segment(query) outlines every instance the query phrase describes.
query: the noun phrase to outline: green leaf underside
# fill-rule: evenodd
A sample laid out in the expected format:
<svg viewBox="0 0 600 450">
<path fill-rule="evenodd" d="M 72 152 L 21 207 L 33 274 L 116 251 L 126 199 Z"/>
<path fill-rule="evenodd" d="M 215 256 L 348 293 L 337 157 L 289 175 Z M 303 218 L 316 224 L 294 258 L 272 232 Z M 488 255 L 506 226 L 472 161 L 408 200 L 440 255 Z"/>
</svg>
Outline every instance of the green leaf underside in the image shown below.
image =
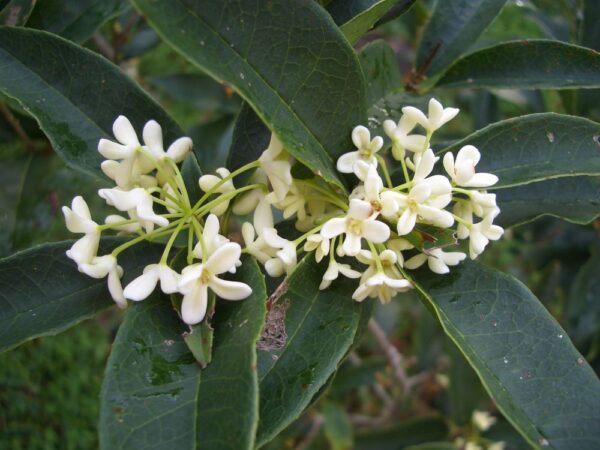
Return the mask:
<svg viewBox="0 0 600 450">
<path fill-rule="evenodd" d="M 600 88 L 600 56 L 595 50 L 551 40 L 527 40 L 522 41 L 504 43 L 477 51 L 456 61 L 437 84 L 438 86 L 453 87 L 497 88 L 550 88 L 554 89 L 569 88 Z"/>
<path fill-rule="evenodd" d="M 327 10 L 346 37 L 350 43 L 354 44 L 361 36 L 372 28 L 375 23 L 391 9 L 398 0 L 334 0 L 327 6 Z"/>
<path fill-rule="evenodd" d="M 453 63 L 456 58 L 469 49 L 500 11 L 507 0 L 445 0 L 438 1 L 431 17 L 422 34 L 423 38 L 417 52 L 417 68 L 421 67 L 433 54 L 438 44 L 439 47 L 426 73 L 433 74 L 440 72 Z"/>
<path fill-rule="evenodd" d="M 133 0 L 135 4 L 168 43 L 217 80 L 228 82 L 251 105 L 269 128 L 276 132 L 290 153 L 313 170 L 320 171 L 326 180 L 341 185 L 336 173 L 334 161 L 337 156 L 351 148 L 350 134 L 353 127 L 366 119 L 364 81 L 356 56 L 329 16 L 316 3 L 299 0 L 259 0 L 255 2 L 236 0 L 213 2 L 206 0 L 185 0 L 169 1 Z"/>
<path fill-rule="evenodd" d="M 523 116 L 498 122 L 472 134 L 438 153 L 439 156 L 448 151 L 455 153 L 464 145 L 474 145 L 481 153 L 481 159 L 476 168 L 478 172 L 489 172 L 499 176 L 499 182 L 493 189 L 524 184 L 554 178 L 577 175 L 600 175 L 600 124 L 582 118 L 551 113 L 542 113 Z"/>
<path fill-rule="evenodd" d="M 262 446 L 300 415 L 300 414 L 331 376 L 353 343 L 365 306 L 352 300 L 351 296 L 356 286 L 355 280 L 339 279 L 334 282 L 333 289 L 320 291 L 318 287 L 325 268 L 316 264 L 310 255 L 300 263 L 289 279 L 287 292 L 279 298 L 278 303 L 288 303 L 285 321 L 287 340 L 284 348 L 258 352 L 258 368 L 260 383 L 260 420 L 257 435 L 257 444 Z"/>
<path fill-rule="evenodd" d="M 96 54 L 49 33 L 28 29 L 0 28 L 0 91 L 17 100 L 28 112 L 34 116 L 51 142 L 56 152 L 70 165 L 90 173 L 100 173 L 101 157 L 97 151 L 99 138 L 112 138 L 112 124 L 118 115 L 122 114 L 129 118 L 140 136 L 145 121 L 154 119 L 162 125 L 166 144 L 183 135 L 180 129 L 168 116 L 161 107 L 115 66 Z"/>
<path fill-rule="evenodd" d="M 417 274 L 419 294 L 434 308 L 443 327 L 478 373 L 486 388 L 504 414 L 535 448 L 563 450 L 595 448 L 600 445 L 600 430 L 597 425 L 600 418 L 600 383 L 591 368 L 571 343 L 570 339 L 544 307 L 525 286 L 511 276 L 470 261 L 454 269 L 450 274 L 440 277 L 422 271 Z"/>
<path fill-rule="evenodd" d="M 23 26 L 27 21 L 35 5 L 36 0 L 10 0 L 0 11 L 0 25 L 15 26 Z"/>
<path fill-rule="evenodd" d="M 130 6 L 121 0 L 38 0 L 30 19 L 27 23 L 28 27 L 44 30 L 78 43 L 83 43 L 93 34 L 95 30 L 108 20 L 126 11 Z"/>
<path fill-rule="evenodd" d="M 526 223 L 544 215 L 548 215 L 562 218 L 572 222 L 584 224 L 591 222 L 600 215 L 600 178 L 587 176 L 573 176 L 537 182 L 526 185 L 502 189 L 495 191 L 497 203 L 500 208 L 501 212 L 495 221 L 503 227 L 513 226 Z"/>
<path fill-rule="evenodd" d="M 109 362 L 102 392 L 100 435 L 102 449 L 191 449 L 202 448 L 239 450 L 252 449 L 258 416 L 258 393 L 255 346 L 264 322 L 266 292 L 263 277 L 254 261 L 246 257 L 235 278 L 250 285 L 254 291 L 251 296 L 239 302 L 218 301 L 214 318 L 215 334 L 212 363 L 201 371 L 180 335 L 188 328 L 174 311 L 168 298 L 157 295 L 135 305 L 126 317 L 118 333 Z"/>
<path fill-rule="evenodd" d="M 82 274 L 78 271 L 75 263 L 66 257 L 65 252 L 73 245 L 72 240 L 35 247 L 0 260 L 0 351 L 6 350 L 32 338 L 50 334 L 55 334 L 81 321 L 114 304 L 108 292 L 106 279 L 95 279 Z M 141 245 L 127 251 L 119 261 L 123 267 L 126 275 L 123 281 L 126 283 L 139 274 L 144 266 L 160 258 L 160 248 L 148 245 Z M 120 240 L 108 238 L 103 240 L 99 255 L 115 247 Z"/>
<path fill-rule="evenodd" d="M 401 89 L 401 76 L 395 53 L 388 43 L 382 40 L 377 40 L 364 47 L 359 54 L 359 59 L 364 74 L 367 81 L 367 105 L 371 106 L 391 92 Z"/>
</svg>

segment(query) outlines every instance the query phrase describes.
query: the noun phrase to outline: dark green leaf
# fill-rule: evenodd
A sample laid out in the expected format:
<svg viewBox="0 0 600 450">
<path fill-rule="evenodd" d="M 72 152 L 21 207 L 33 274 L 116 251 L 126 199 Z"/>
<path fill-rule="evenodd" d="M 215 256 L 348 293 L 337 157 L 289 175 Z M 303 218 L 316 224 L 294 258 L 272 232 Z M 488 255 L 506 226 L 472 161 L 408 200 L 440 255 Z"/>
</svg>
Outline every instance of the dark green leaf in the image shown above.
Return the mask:
<svg viewBox="0 0 600 450">
<path fill-rule="evenodd" d="M 30 27 L 47 31 L 61 36 L 72 41 L 80 43 L 84 42 L 106 21 L 125 12 L 129 7 L 129 3 L 122 0 L 39 0 L 27 24 Z"/>
<path fill-rule="evenodd" d="M 246 257 L 236 276 L 254 288 L 251 297 L 238 302 L 218 301 L 213 321 L 215 332 L 212 364 L 201 370 L 180 335 L 187 329 L 172 307 L 168 298 L 157 295 L 135 305 L 127 315 L 118 333 L 108 365 L 107 374 L 103 385 L 100 436 L 102 449 L 137 449 L 151 447 L 155 449 L 195 449 L 200 448 L 240 450 L 253 448 L 254 434 L 256 429 L 258 393 L 255 346 L 264 322 L 266 292 L 263 278 L 255 262 Z"/>
<path fill-rule="evenodd" d="M 327 6 L 327 10 L 346 37 L 350 43 L 354 44 L 361 36 L 372 28 L 374 24 L 392 8 L 398 0 L 333 0 Z"/>
<path fill-rule="evenodd" d="M 324 291 L 317 290 L 326 267 L 318 266 L 310 255 L 301 262 L 286 283 L 287 290 L 280 297 L 276 304 L 284 305 L 286 340 L 284 348 L 272 348 L 258 353 L 258 367 L 260 383 L 260 420 L 257 436 L 257 443 L 261 445 L 267 442 L 295 419 L 311 401 L 316 394 L 331 376 L 353 343 L 364 307 L 351 299 L 351 295 L 356 286 L 355 280 L 343 279 L 336 280 L 335 289 Z M 280 321 L 274 321 L 272 317 L 267 322 L 267 329 L 282 325 Z"/>
<path fill-rule="evenodd" d="M 536 448 L 570 450 L 577 448 L 596 448 L 600 443 L 600 431 L 597 426 L 600 416 L 600 382 L 589 365 L 579 353 L 556 321 L 526 287 L 511 276 L 473 262 L 465 262 L 443 277 L 422 271 L 416 277 L 421 284 L 417 289 L 427 303 L 434 308 L 442 326 L 476 370 L 484 385 L 504 415 L 527 439 Z"/>
<path fill-rule="evenodd" d="M 349 450 L 354 448 L 353 443 L 353 437 L 352 426 L 348 416 L 342 405 L 329 401 L 323 402 L 321 410 L 324 417 L 324 431 L 332 450 Z"/>
<path fill-rule="evenodd" d="M 75 263 L 66 257 L 65 252 L 73 244 L 72 240 L 35 247 L 0 260 L 0 351 L 4 351 L 32 338 L 44 335 L 55 334 L 81 321 L 114 304 L 106 288 L 106 279 L 96 279 L 85 276 L 78 271 Z M 125 271 L 124 284 L 137 275 L 144 266 L 160 258 L 160 249 L 152 246 L 140 245 L 126 252 L 119 260 Z M 107 239 L 101 248 L 101 252 L 110 250 L 116 246 L 114 239 Z"/>
<path fill-rule="evenodd" d="M 194 153 L 188 155 L 181 166 L 181 173 L 191 205 L 193 205 L 201 198 L 202 194 L 199 185 L 199 179 L 202 174 L 202 172 Z"/>
<path fill-rule="evenodd" d="M 399 0 L 391 9 L 378 20 L 374 26 L 375 29 L 380 26 L 397 18 L 403 14 L 409 11 L 410 8 L 415 4 L 417 0 Z"/>
<path fill-rule="evenodd" d="M 418 224 L 412 232 L 404 237 L 418 250 L 429 250 L 437 248 L 442 248 L 454 245 L 458 242 L 457 241 L 454 230 L 448 229 L 441 229 L 433 226 L 422 224 Z"/>
<path fill-rule="evenodd" d="M 502 88 L 554 89 L 571 88 L 600 88 L 600 55 L 593 50 L 556 41 L 544 40 L 526 40 L 514 42 L 503 43 L 471 53 L 455 62 L 436 85 L 448 87 Z"/>
<path fill-rule="evenodd" d="M 0 257 L 4 256 L 10 253 L 13 247 L 12 242 L 13 235 L 17 222 L 17 212 L 27 173 L 32 157 L 24 154 L 22 158 L 2 159 L 0 167 L 0 204 L 2 205 L 3 213 L 0 217 Z"/>
<path fill-rule="evenodd" d="M 498 205 L 501 209 L 501 213 L 496 220 L 499 225 L 506 227 L 522 224 L 528 222 L 545 215 L 549 215 L 562 218 L 572 222 L 585 224 L 590 222 L 600 215 L 600 177 L 575 176 L 543 181 L 502 189 L 495 191 Z"/>
<path fill-rule="evenodd" d="M 36 3 L 36 0 L 10 0 L 6 6 L 0 10 L 0 25 L 15 26 L 23 26 L 27 21 Z"/>
<path fill-rule="evenodd" d="M 458 57 L 470 48 L 485 29 L 493 20 L 505 4 L 507 0 L 446 0 L 437 2 L 431 18 L 422 34 L 423 38 L 418 50 L 416 65 L 419 69 L 423 68 L 427 74 L 435 74 L 441 72 L 451 64 Z M 428 68 L 424 67 L 428 61 L 432 61 Z"/>
<path fill-rule="evenodd" d="M 495 188 L 518 185 L 559 177 L 577 175 L 600 175 L 600 125 L 584 118 L 548 113 L 518 117 L 496 123 L 474 133 L 440 152 L 451 151 L 455 153 L 464 145 L 473 145 L 481 151 L 481 160 L 477 166 L 477 171 L 494 173 L 500 178 Z"/>
<path fill-rule="evenodd" d="M 600 4 L 594 0 L 583 0 L 583 20 L 581 23 L 581 44 L 586 47 L 598 50 L 600 49 L 600 27 L 598 27 L 598 19 L 600 19 Z"/>
<path fill-rule="evenodd" d="M 122 114 L 128 117 L 140 133 L 145 122 L 153 118 L 162 125 L 167 143 L 182 135 L 180 129 L 168 116 L 164 110 L 118 69 L 103 58 L 63 39 L 44 32 L 27 29 L 11 28 L 0 28 L 0 91 L 17 100 L 38 122 L 59 155 L 70 165 L 91 173 L 99 173 L 101 158 L 97 151 L 98 139 L 112 137 L 112 124 L 118 115 Z"/>
<path fill-rule="evenodd" d="M 175 99 L 190 104 L 203 111 L 231 114 L 237 113 L 241 105 L 240 99 L 224 86 L 216 82 L 206 75 L 198 74 L 175 74 L 154 77 L 149 80 L 150 84 L 157 87 Z"/>
<path fill-rule="evenodd" d="M 269 128 L 275 131 L 291 154 L 315 171 L 319 169 L 326 180 L 341 185 L 334 168 L 334 159 L 351 147 L 350 134 L 353 127 L 366 120 L 364 80 L 356 56 L 329 16 L 316 2 L 300 0 L 260 0 L 253 2 L 230 0 L 216 2 L 205 0 L 181 0 L 177 2 L 142 0 L 133 0 L 135 4 L 164 39 L 190 60 L 218 80 L 227 82 L 249 103 Z"/>
<path fill-rule="evenodd" d="M 367 83 L 367 105 L 373 105 L 388 94 L 401 89 L 401 75 L 395 53 L 388 43 L 382 40 L 377 40 L 364 47 L 359 54 L 359 58 Z"/>
<path fill-rule="evenodd" d="M 194 144 L 194 152 L 205 174 L 206 173 L 211 173 L 220 167 L 224 167 L 228 156 L 228 152 L 231 146 L 234 126 L 234 119 L 230 116 L 225 116 L 219 119 L 201 124 L 190 129 L 188 133 L 193 140 Z"/>
<path fill-rule="evenodd" d="M 231 145 L 227 159 L 227 167 L 231 172 L 249 163 L 258 159 L 262 153 L 268 146 L 271 136 L 270 130 L 266 127 L 258 116 L 247 103 L 244 103 L 235 123 Z M 237 182 L 243 184 L 250 174 L 245 173 L 236 178 Z"/>
<path fill-rule="evenodd" d="M 397 92 L 386 95 L 369 108 L 368 113 L 368 123 L 369 127 L 375 135 L 385 137 L 383 126 L 383 122 L 388 119 L 396 121 L 400 120 L 402 107 L 407 106 L 413 106 L 423 110 L 427 110 L 428 99 L 423 96 L 417 96 L 404 92 Z"/>
<path fill-rule="evenodd" d="M 369 432 L 361 433 L 356 436 L 356 450 L 403 450 L 408 446 L 436 440 L 441 440 L 447 438 L 448 434 L 448 428 L 443 418 L 439 417 L 432 417 L 428 418 L 422 418 L 403 421 L 402 423 L 385 429 Z"/>
</svg>

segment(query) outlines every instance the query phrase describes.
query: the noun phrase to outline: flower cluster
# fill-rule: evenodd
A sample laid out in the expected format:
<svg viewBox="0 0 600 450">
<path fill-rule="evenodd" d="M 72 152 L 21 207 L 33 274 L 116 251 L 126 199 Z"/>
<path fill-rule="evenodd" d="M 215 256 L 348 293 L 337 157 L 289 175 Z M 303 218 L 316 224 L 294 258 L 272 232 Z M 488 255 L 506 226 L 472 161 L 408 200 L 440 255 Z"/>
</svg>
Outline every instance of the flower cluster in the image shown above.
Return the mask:
<svg viewBox="0 0 600 450">
<path fill-rule="evenodd" d="M 454 442 L 457 448 L 464 450 L 505 450 L 506 446 L 505 442 L 501 441 L 497 442 L 493 442 L 481 436 L 481 434 L 487 431 L 496 423 L 497 419 L 489 414 L 489 412 L 477 410 L 473 412 L 471 419 L 471 433 L 466 439 L 463 437 L 457 437 Z"/>
<path fill-rule="evenodd" d="M 84 234 L 67 253 L 83 273 L 96 278 L 108 277 L 109 290 L 117 303 L 124 307 L 127 299 L 138 301 L 148 297 L 158 284 L 164 293 L 180 293 L 183 297 L 181 316 L 187 324 L 201 322 L 206 314 L 208 289 L 223 299 L 240 300 L 251 294 L 251 288 L 243 283 L 224 279 L 221 275 L 237 271 L 242 253 L 252 255 L 272 278 L 292 273 L 302 253 L 313 253 L 317 263 L 327 258 L 328 264 L 319 288 L 326 289 L 340 276 L 359 279 L 353 298 L 358 301 L 375 296 L 385 304 L 398 293 L 413 288 L 405 270 L 418 268 L 426 263 L 433 272 L 443 274 L 467 256 L 460 250 L 448 251 L 447 247 L 468 240 L 468 254 L 475 259 L 491 240 L 499 239 L 504 230 L 492 222 L 499 212 L 494 195 L 484 190 L 497 182 L 497 176 L 475 172 L 481 155 L 475 147 L 467 145 L 456 153 L 437 156 L 429 145 L 435 131 L 456 116 L 458 109 L 446 108 L 432 98 L 427 115 L 414 107 L 405 107 L 398 123 L 386 121 L 383 128 L 391 143 L 391 158 L 382 156 L 385 140 L 378 136 L 373 138 L 365 126 L 357 126 L 351 133 L 356 149 L 337 159 L 337 171 L 355 176 L 358 183 L 349 194 L 327 183 L 320 177 L 305 170 L 292 170 L 298 164 L 274 133 L 268 146 L 257 160 L 231 172 L 225 168 L 199 178 L 199 187 L 204 193 L 195 203 L 191 202 L 178 165 L 190 151 L 193 142 L 188 138 L 179 138 L 164 151 L 161 127 L 152 120 L 144 126 L 141 144 L 130 122 L 122 116 L 115 121 L 113 131 L 117 142 L 101 139 L 97 150 L 105 157 L 101 170 L 117 184 L 113 189 L 100 189 L 99 194 L 107 203 L 128 216 L 110 214 L 101 225 L 93 221 L 85 201 L 80 196 L 74 199 L 71 208 L 63 207 L 68 230 Z M 145 268 L 143 273 L 122 289 L 121 285 L 122 269 L 117 263 L 118 254 L 144 239 L 166 242 L 161 260 Z M 103 256 L 97 256 L 101 232 L 109 229 L 136 236 Z M 187 265 L 179 272 L 174 269 L 171 258 L 180 233 L 187 234 Z M 222 231 L 234 222 L 241 222 L 241 243 L 231 242 Z M 273 210 L 278 210 L 285 221 L 275 225 Z M 435 172 L 435 166 L 441 157 L 445 175 Z M 237 177 L 245 173 L 248 179 L 241 183 Z M 424 133 L 415 132 L 419 125 Z"/>
</svg>

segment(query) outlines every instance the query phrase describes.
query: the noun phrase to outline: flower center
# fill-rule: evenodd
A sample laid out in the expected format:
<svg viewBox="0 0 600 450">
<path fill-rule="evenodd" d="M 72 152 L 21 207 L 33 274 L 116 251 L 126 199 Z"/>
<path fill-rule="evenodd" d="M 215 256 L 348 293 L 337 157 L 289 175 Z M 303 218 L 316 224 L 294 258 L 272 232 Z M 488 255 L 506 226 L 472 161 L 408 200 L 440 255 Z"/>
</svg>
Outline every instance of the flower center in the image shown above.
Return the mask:
<svg viewBox="0 0 600 450">
<path fill-rule="evenodd" d="M 351 234 L 361 235 L 362 233 L 362 221 L 357 219 L 352 218 L 348 218 L 347 221 L 347 226 L 348 232 L 353 233 Z"/>
<path fill-rule="evenodd" d="M 370 202 L 372 207 L 375 211 L 381 211 L 382 207 L 382 206 L 379 200 L 373 200 Z"/>
<path fill-rule="evenodd" d="M 207 284 L 212 274 L 205 268 L 204 267 L 200 276 L 200 280 L 202 284 Z"/>
</svg>

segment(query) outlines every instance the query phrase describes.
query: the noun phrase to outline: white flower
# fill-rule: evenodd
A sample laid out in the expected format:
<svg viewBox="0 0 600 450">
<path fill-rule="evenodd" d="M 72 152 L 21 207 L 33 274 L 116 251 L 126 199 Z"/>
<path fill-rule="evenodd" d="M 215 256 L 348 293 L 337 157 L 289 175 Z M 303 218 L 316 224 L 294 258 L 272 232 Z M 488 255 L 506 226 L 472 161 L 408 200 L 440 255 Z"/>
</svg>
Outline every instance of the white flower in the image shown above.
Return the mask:
<svg viewBox="0 0 600 450">
<path fill-rule="evenodd" d="M 85 263 L 90 263 L 96 255 L 98 250 L 100 236 L 100 232 L 90 232 L 85 235 L 74 243 L 70 249 L 66 251 L 66 255 L 80 266 Z"/>
<path fill-rule="evenodd" d="M 308 236 L 305 243 L 304 248 L 305 252 L 315 251 L 315 258 L 316 262 L 320 262 L 330 251 L 330 240 L 325 238 L 320 234 L 313 234 Z"/>
<path fill-rule="evenodd" d="M 268 147 L 259 158 L 261 166 L 269 181 L 273 191 L 267 197 L 268 201 L 272 203 L 280 202 L 284 199 L 292 184 L 291 163 L 287 154 L 284 150 L 283 145 L 274 133 L 273 133 Z"/>
<path fill-rule="evenodd" d="M 402 108 L 402 112 L 412 120 L 418 123 L 430 133 L 432 133 L 454 118 L 460 110 L 456 108 L 443 108 L 442 104 L 432 97 L 429 102 L 428 118 L 423 112 L 416 108 L 410 106 Z"/>
<path fill-rule="evenodd" d="M 160 281 L 162 293 L 171 294 L 177 292 L 177 287 L 180 276 L 177 272 L 165 264 L 152 264 L 145 267 L 142 275 L 130 282 L 124 289 L 124 296 L 131 300 L 140 301 L 148 297 L 154 290 L 159 280 Z"/>
<path fill-rule="evenodd" d="M 349 209 L 346 217 L 342 218 L 333 218 L 327 221 L 321 230 L 321 235 L 328 240 L 342 234 L 346 235 L 343 245 L 344 253 L 349 256 L 354 256 L 358 254 L 361 249 L 361 239 L 363 238 L 374 243 L 381 243 L 385 241 L 389 238 L 390 232 L 389 227 L 382 222 L 376 220 L 371 207 L 370 203 L 357 199 L 351 199 Z"/>
<path fill-rule="evenodd" d="M 454 221 L 452 214 L 443 209 L 451 201 L 451 187 L 449 181 L 444 176 L 432 176 L 418 183 L 406 194 L 393 191 L 386 191 L 386 198 L 393 200 L 397 203 L 400 214 L 397 224 L 397 231 L 398 235 L 402 236 L 411 232 L 416 224 L 417 220 L 426 222 L 441 228 L 447 228 L 453 225 Z"/>
<path fill-rule="evenodd" d="M 475 426 L 481 431 L 486 431 L 495 424 L 497 419 L 488 412 L 484 411 L 475 410 L 472 415 L 472 421 Z"/>
<path fill-rule="evenodd" d="M 443 164 L 446 171 L 456 185 L 464 187 L 490 187 L 498 182 L 498 177 L 492 174 L 486 173 L 475 173 L 475 167 L 478 163 L 480 159 L 480 153 L 477 148 L 471 145 L 467 145 L 462 147 L 459 151 L 455 161 L 454 156 L 451 152 L 447 152 L 444 156 L 443 160 Z"/>
<path fill-rule="evenodd" d="M 97 253 L 98 249 L 100 234 L 98 230 L 98 225 L 91 219 L 91 215 L 87 204 L 81 196 L 77 196 L 72 201 L 71 209 L 64 205 L 62 209 L 65 219 L 66 225 L 68 230 L 74 233 L 84 233 L 84 236 L 75 242 L 71 248 L 66 252 L 67 256 L 79 265 L 86 263 L 90 263 Z"/>
<path fill-rule="evenodd" d="M 98 150 L 101 155 L 107 159 L 116 160 L 130 159 L 134 156 L 137 150 L 141 146 L 136 133 L 130 121 L 124 116 L 120 115 L 113 123 L 113 134 L 118 142 L 114 142 L 106 139 L 100 139 L 98 146 Z"/>
<path fill-rule="evenodd" d="M 111 225 L 111 229 L 119 231 L 126 233 L 134 233 L 140 230 L 140 223 L 133 223 L 121 224 L 128 220 L 124 217 L 119 215 L 114 214 L 106 217 L 105 220 L 105 224 Z"/>
<path fill-rule="evenodd" d="M 306 220 L 307 215 L 305 207 L 307 202 L 304 193 L 304 189 L 300 187 L 295 183 L 293 183 L 285 197 L 281 202 L 275 203 L 275 206 L 282 211 L 283 218 L 287 219 L 295 215 L 301 221 Z"/>
<path fill-rule="evenodd" d="M 394 296 L 399 292 L 404 292 L 412 288 L 412 284 L 407 280 L 403 278 L 396 266 L 397 261 L 397 255 L 392 251 L 387 249 L 379 254 L 379 258 L 383 271 L 379 270 L 376 263 L 376 259 L 370 251 L 361 251 L 357 258 L 360 262 L 370 265 L 362 276 L 358 287 L 354 292 L 352 298 L 357 301 L 362 301 L 368 297 L 378 297 L 382 304 L 389 303 Z"/>
<path fill-rule="evenodd" d="M 144 172 L 142 168 L 143 165 L 138 162 L 142 159 L 131 158 L 120 162 L 113 160 L 106 160 L 101 163 L 101 168 L 105 175 L 114 181 L 118 187 L 126 190 L 137 186 L 148 189 L 155 186 L 159 183 L 154 176 L 145 174 L 151 170 L 151 169 Z"/>
<path fill-rule="evenodd" d="M 99 279 L 108 276 L 107 282 L 109 291 L 113 299 L 118 306 L 122 308 L 126 307 L 127 303 L 123 293 L 122 285 L 120 280 L 123 274 L 123 270 L 121 266 L 118 265 L 115 257 L 109 254 L 104 256 L 96 257 L 89 263 L 85 264 L 81 264 L 80 269 L 82 272 L 91 277 Z"/>
<path fill-rule="evenodd" d="M 118 188 L 100 189 L 98 192 L 99 196 L 105 199 L 108 204 L 113 206 L 119 210 L 129 212 L 134 218 L 138 219 L 147 232 L 152 231 L 155 224 L 163 227 L 169 224 L 167 219 L 154 213 L 153 208 L 153 199 L 150 193 L 142 188 L 137 188 L 127 191 L 122 190 Z"/>
<path fill-rule="evenodd" d="M 370 130 L 363 126 L 356 126 L 352 132 L 352 140 L 357 149 L 358 150 L 346 153 L 340 156 L 337 161 L 337 171 L 344 173 L 353 173 L 355 170 L 355 163 L 361 160 L 371 165 L 377 166 L 377 161 L 375 154 L 383 147 L 383 140 L 381 137 L 377 136 L 371 140 Z"/>
<path fill-rule="evenodd" d="M 183 161 L 193 146 L 192 140 L 188 137 L 181 137 L 174 141 L 165 152 L 163 145 L 162 127 L 154 120 L 150 120 L 145 125 L 143 129 L 143 136 L 144 142 L 153 156 L 159 161 L 167 157 L 177 163 Z"/>
<path fill-rule="evenodd" d="M 496 442 L 492 444 L 487 447 L 487 450 L 505 450 L 506 446 L 505 442 L 501 441 L 500 442 Z"/>
<path fill-rule="evenodd" d="M 296 267 L 297 263 L 296 244 L 293 242 L 279 236 L 277 230 L 274 228 L 265 228 L 262 235 L 266 243 L 271 247 L 278 250 L 276 253 L 276 258 L 269 259 L 265 264 L 265 268 L 268 274 L 273 277 L 281 276 L 284 271 L 288 274 Z"/>
<path fill-rule="evenodd" d="M 237 243 L 226 243 L 220 247 L 202 263 L 188 266 L 184 268 L 177 288 L 183 295 L 181 310 L 183 320 L 188 324 L 193 325 L 201 322 L 206 314 L 209 288 L 220 298 L 228 300 L 240 300 L 249 296 L 252 290 L 249 286 L 241 282 L 222 280 L 217 276 L 228 271 L 240 259 L 241 249 Z"/>
<path fill-rule="evenodd" d="M 427 261 L 429 267 L 432 272 L 440 274 L 447 274 L 450 270 L 448 266 L 453 266 L 457 265 L 466 258 L 466 254 L 461 252 L 445 252 L 440 248 L 436 248 L 434 249 L 428 250 L 411 258 L 404 263 L 404 266 L 409 269 L 416 269 L 422 265 Z"/>
<path fill-rule="evenodd" d="M 204 261 L 220 247 L 229 242 L 229 239 L 219 234 L 220 225 L 218 217 L 213 214 L 209 214 L 206 219 L 202 233 L 202 242 L 204 246 L 199 242 L 195 245 L 193 252 L 195 257 Z M 227 270 L 231 271 L 235 269 L 235 265 Z M 203 250 L 206 250 L 206 254 L 203 254 Z"/>
<path fill-rule="evenodd" d="M 400 119 L 397 124 L 392 120 L 386 120 L 383 125 L 385 133 L 392 140 L 392 154 L 396 160 L 400 160 L 404 158 L 405 150 L 409 150 L 413 152 L 421 152 L 425 150 L 426 137 L 421 135 L 413 134 L 408 134 L 413 130 L 417 123 L 413 118 L 408 115 L 403 115 Z"/>
<path fill-rule="evenodd" d="M 432 149 L 428 149 L 421 154 L 414 155 L 414 173 L 412 181 L 416 183 L 417 182 L 425 180 L 432 172 L 436 162 L 440 159 L 435 156 Z"/>
<path fill-rule="evenodd" d="M 210 174 L 201 176 L 199 179 L 199 187 L 205 192 L 211 191 L 217 184 L 230 175 L 230 171 L 225 168 L 219 168 L 215 170 L 219 176 Z M 226 194 L 235 190 L 233 182 L 230 178 L 216 189 L 214 193 Z M 220 203 L 211 209 L 211 213 L 220 216 L 227 210 L 230 200 L 225 200 Z"/>
<path fill-rule="evenodd" d="M 337 279 L 340 273 L 348 278 L 359 278 L 361 275 L 361 273 L 357 271 L 352 269 L 348 264 L 342 264 L 338 263 L 335 259 L 332 259 L 329 264 L 327 269 L 322 278 L 322 282 L 320 284 L 319 289 L 323 290 L 330 286 L 333 280 Z"/>
<path fill-rule="evenodd" d="M 469 230 L 469 248 L 470 258 L 474 259 L 483 252 L 490 240 L 496 240 L 500 239 L 504 232 L 503 228 L 497 225 L 493 225 L 494 214 L 489 214 L 478 223 L 472 225 Z"/>
<path fill-rule="evenodd" d="M 254 226 L 248 222 L 244 222 L 241 229 L 242 238 L 243 238 L 245 246 L 245 251 L 256 258 L 261 264 L 265 265 L 267 261 L 276 256 L 276 251 L 266 243 L 260 233 L 256 233 Z"/>
</svg>

